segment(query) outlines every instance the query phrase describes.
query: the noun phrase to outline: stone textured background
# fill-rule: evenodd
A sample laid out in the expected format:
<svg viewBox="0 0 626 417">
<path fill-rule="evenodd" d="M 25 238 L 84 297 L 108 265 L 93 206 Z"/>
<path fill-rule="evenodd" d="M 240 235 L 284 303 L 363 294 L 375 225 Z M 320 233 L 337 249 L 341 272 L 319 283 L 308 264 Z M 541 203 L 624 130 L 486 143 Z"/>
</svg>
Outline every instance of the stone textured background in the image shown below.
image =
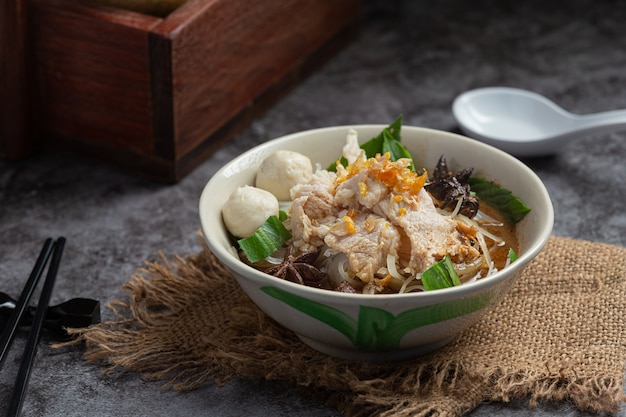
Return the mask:
<svg viewBox="0 0 626 417">
<path fill-rule="evenodd" d="M 450 107 L 454 98 L 465 90 L 481 86 L 504 85 L 524 88 L 542 93 L 572 112 L 587 113 L 626 107 L 626 2 L 579 0 L 564 2 L 532 1 L 404 1 L 366 0 L 362 30 L 356 39 L 335 58 L 174 187 L 163 186 L 100 166 L 54 154 L 38 155 L 21 162 L 0 161 L 0 289 L 17 297 L 45 237 L 65 236 L 68 240 L 52 304 L 77 296 L 100 299 L 103 304 L 124 295 L 119 288 L 145 260 L 155 260 L 159 253 L 188 255 L 199 251 L 197 204 L 204 184 L 219 167 L 242 151 L 271 138 L 301 130 L 339 124 L 388 123 L 402 113 L 407 124 L 458 132 Z M 149 382 L 134 374 L 102 375 L 100 367 L 83 363 L 78 350 L 69 353 L 52 350 L 43 341 L 24 406 L 23 416 L 283 416 L 334 416 L 338 414 L 297 389 L 277 382 L 237 381 L 219 389 L 211 387 L 184 394 L 161 390 L 160 382 Z M 624 246 L 626 241 L 626 130 L 579 139 L 554 156 L 523 160 L 546 182 L 556 210 L 554 234 Z M 498 403 L 481 405 L 471 416 L 581 416 L 569 404 L 545 404 L 531 411 L 524 400 L 504 405 Z M 0 412 L 7 405 L 25 336 L 20 334 L 0 376 Z M 111 318 L 111 313 L 103 308 L 103 319 Z M 625 406 L 618 416 L 626 416 Z"/>
</svg>

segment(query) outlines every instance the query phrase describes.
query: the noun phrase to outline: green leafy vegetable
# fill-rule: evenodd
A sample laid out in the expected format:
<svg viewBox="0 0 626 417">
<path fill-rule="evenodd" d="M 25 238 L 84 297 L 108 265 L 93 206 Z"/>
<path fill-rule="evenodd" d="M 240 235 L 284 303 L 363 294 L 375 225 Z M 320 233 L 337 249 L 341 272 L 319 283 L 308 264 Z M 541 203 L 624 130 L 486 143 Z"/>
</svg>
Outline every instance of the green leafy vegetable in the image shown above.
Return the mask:
<svg viewBox="0 0 626 417">
<path fill-rule="evenodd" d="M 518 255 L 516 253 L 513 249 L 514 248 L 509 248 L 509 251 L 507 256 L 510 261 L 510 263 L 512 263 L 518 259 Z"/>
<path fill-rule="evenodd" d="M 458 275 L 455 270 L 450 257 L 447 254 L 446 257 L 432 266 L 422 273 L 421 277 L 422 283 L 424 286 L 425 290 L 432 290 L 446 288 L 461 285 Z"/>
<path fill-rule="evenodd" d="M 383 130 L 382 134 L 383 136 L 383 146 L 381 154 L 388 152 L 390 153 L 390 160 L 395 161 L 401 158 L 407 158 L 412 160 L 412 157 L 408 150 L 403 146 L 399 140 L 394 138 L 388 130 Z M 413 169 L 412 164 L 410 167 L 412 171 Z"/>
<path fill-rule="evenodd" d="M 509 190 L 483 178 L 477 177 L 470 177 L 469 182 L 471 189 L 476 195 L 481 200 L 488 204 L 500 212 L 504 218 L 509 224 L 514 225 L 522 219 L 531 209 L 520 199 Z"/>
<path fill-rule="evenodd" d="M 362 144 L 360 148 L 364 150 L 367 158 L 371 158 L 376 156 L 376 154 L 383 154 L 389 151 L 391 161 L 395 161 L 401 158 L 413 159 L 408 150 L 401 144 L 401 136 L 402 116 L 400 115 L 395 121 L 381 131 L 377 136 Z M 340 157 L 340 162 L 343 166 L 347 166 L 348 162 L 344 157 Z M 332 163 L 328 168 L 329 171 L 336 171 L 336 163 Z M 410 168 L 413 169 L 412 165 Z"/>
<path fill-rule="evenodd" d="M 369 158 L 373 157 L 378 153 L 384 153 L 387 141 L 387 146 L 389 146 L 389 142 L 401 142 L 401 138 L 402 116 L 400 115 L 397 119 L 379 133 L 380 134 L 361 145 L 361 148 L 365 150 L 366 156 Z"/>
<path fill-rule="evenodd" d="M 254 263 L 266 258 L 280 248 L 285 242 L 291 238 L 291 233 L 285 227 L 280 219 L 276 216 L 270 216 L 258 230 L 250 237 L 238 240 L 239 247 L 243 250 L 250 263 Z M 280 216 L 285 216 L 284 211 Z"/>
</svg>

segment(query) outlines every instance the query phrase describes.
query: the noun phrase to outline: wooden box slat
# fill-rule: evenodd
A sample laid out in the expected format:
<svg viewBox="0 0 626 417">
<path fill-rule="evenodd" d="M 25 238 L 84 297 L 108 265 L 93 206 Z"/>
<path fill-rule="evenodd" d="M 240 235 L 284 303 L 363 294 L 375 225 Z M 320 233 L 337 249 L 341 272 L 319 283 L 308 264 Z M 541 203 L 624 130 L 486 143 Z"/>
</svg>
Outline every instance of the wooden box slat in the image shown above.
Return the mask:
<svg viewBox="0 0 626 417">
<path fill-rule="evenodd" d="M 99 142 L 123 147 L 136 152 L 153 153 L 149 54 L 146 47 L 146 31 L 158 23 L 159 19 L 132 13 L 122 12 L 75 2 L 71 4 L 61 1 L 38 1 L 33 14 L 34 36 L 38 66 L 38 92 L 37 101 L 41 126 L 44 132 L 51 132 L 91 142 Z"/>
<path fill-rule="evenodd" d="M 34 130 L 32 126 L 32 90 L 31 86 L 33 73 L 30 50 L 28 18 L 28 5 L 27 0 L 2 0 L 0 4 L 0 157 L 11 158 L 20 158 L 28 155 L 36 145 Z"/>
<path fill-rule="evenodd" d="M 244 2 L 229 0 L 190 0 L 164 18 L 71 0 L 32 0 L 30 4 L 29 33 L 36 68 L 34 102 L 36 125 L 43 148 L 69 152 L 106 162 L 163 182 L 176 182 L 307 74 L 307 67 L 314 68 L 342 43 L 338 41 L 356 25 L 360 11 L 360 0 L 295 0 Z"/>
<path fill-rule="evenodd" d="M 316 49 L 325 43 L 337 30 L 335 21 L 347 22 L 354 14 L 354 2 L 332 2 L 296 0 L 282 0 L 279 14 L 275 7 L 269 8 L 262 2 L 250 2 L 246 4 L 246 13 L 224 1 L 214 1 L 211 7 L 183 26 L 164 35 L 171 39 L 174 126 L 177 154 L 184 155 L 191 151 L 202 137 L 212 133 L 271 85 L 277 82 L 289 69 L 297 66 Z M 169 27 L 168 23 L 154 28 L 155 33 Z"/>
</svg>

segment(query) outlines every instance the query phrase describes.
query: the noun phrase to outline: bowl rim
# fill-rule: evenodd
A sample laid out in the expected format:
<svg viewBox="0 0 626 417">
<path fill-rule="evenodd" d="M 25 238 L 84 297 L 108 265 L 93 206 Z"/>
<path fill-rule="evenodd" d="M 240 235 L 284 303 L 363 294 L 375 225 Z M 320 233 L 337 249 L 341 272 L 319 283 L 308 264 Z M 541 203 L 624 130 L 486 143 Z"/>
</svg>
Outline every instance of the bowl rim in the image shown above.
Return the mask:
<svg viewBox="0 0 626 417">
<path fill-rule="evenodd" d="M 384 124 L 354 124 L 352 125 L 340 125 L 316 128 L 286 134 L 263 142 L 245 151 L 225 164 L 211 176 L 203 188 L 199 202 L 199 215 L 205 242 L 218 260 L 238 275 L 244 276 L 253 280 L 297 292 L 301 295 L 307 294 L 318 297 L 323 296 L 329 299 L 346 300 L 379 300 L 384 301 L 404 299 L 425 299 L 436 302 L 452 298 L 459 298 L 483 291 L 503 281 L 525 268 L 546 245 L 552 233 L 554 221 L 554 209 L 548 191 L 539 177 L 523 162 L 511 155 L 493 146 L 453 132 L 403 124 L 402 129 L 453 137 L 462 142 L 470 142 L 475 146 L 492 152 L 516 165 L 535 181 L 542 198 L 546 203 L 546 211 L 541 230 L 537 238 L 517 260 L 505 269 L 501 270 L 486 278 L 458 286 L 431 291 L 406 293 L 378 294 L 346 293 L 311 287 L 275 278 L 248 265 L 233 256 L 232 247 L 228 250 L 221 245 L 214 242 L 207 233 L 206 219 L 203 208 L 210 199 L 209 188 L 236 163 L 265 148 L 276 146 L 295 137 L 350 129 L 382 129 L 388 126 Z"/>
</svg>

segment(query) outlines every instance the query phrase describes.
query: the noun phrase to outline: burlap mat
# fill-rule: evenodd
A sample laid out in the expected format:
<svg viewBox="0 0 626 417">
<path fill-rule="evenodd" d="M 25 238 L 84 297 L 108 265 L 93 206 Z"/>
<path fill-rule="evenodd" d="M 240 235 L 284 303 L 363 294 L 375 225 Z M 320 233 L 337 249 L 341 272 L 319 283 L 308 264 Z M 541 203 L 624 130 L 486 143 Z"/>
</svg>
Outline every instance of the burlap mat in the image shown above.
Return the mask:
<svg viewBox="0 0 626 417">
<path fill-rule="evenodd" d="M 176 257 L 171 264 L 163 255 L 160 262 L 146 264 L 124 286 L 130 293 L 129 299 L 110 304 L 120 319 L 76 332 L 78 341 L 86 342 L 85 359 L 104 364 L 106 371 L 117 369 L 139 372 L 146 377 L 165 381 L 165 387 L 181 390 L 196 389 L 210 382 L 224 383 L 234 378 L 265 378 L 269 380 L 287 380 L 314 393 L 347 416 L 461 416 L 485 401 L 507 401 L 518 398 L 528 398 L 531 407 L 542 401 L 569 401 L 583 411 L 616 412 L 624 401 L 623 386 L 626 356 L 626 265 L 626 249 L 609 245 L 552 237 L 545 249 L 529 267 L 505 300 L 482 321 L 465 332 L 454 342 L 436 353 L 399 363 L 353 363 L 328 357 L 305 346 L 290 332 L 278 326 L 251 303 L 230 275 L 208 250 L 187 258 Z"/>
</svg>

